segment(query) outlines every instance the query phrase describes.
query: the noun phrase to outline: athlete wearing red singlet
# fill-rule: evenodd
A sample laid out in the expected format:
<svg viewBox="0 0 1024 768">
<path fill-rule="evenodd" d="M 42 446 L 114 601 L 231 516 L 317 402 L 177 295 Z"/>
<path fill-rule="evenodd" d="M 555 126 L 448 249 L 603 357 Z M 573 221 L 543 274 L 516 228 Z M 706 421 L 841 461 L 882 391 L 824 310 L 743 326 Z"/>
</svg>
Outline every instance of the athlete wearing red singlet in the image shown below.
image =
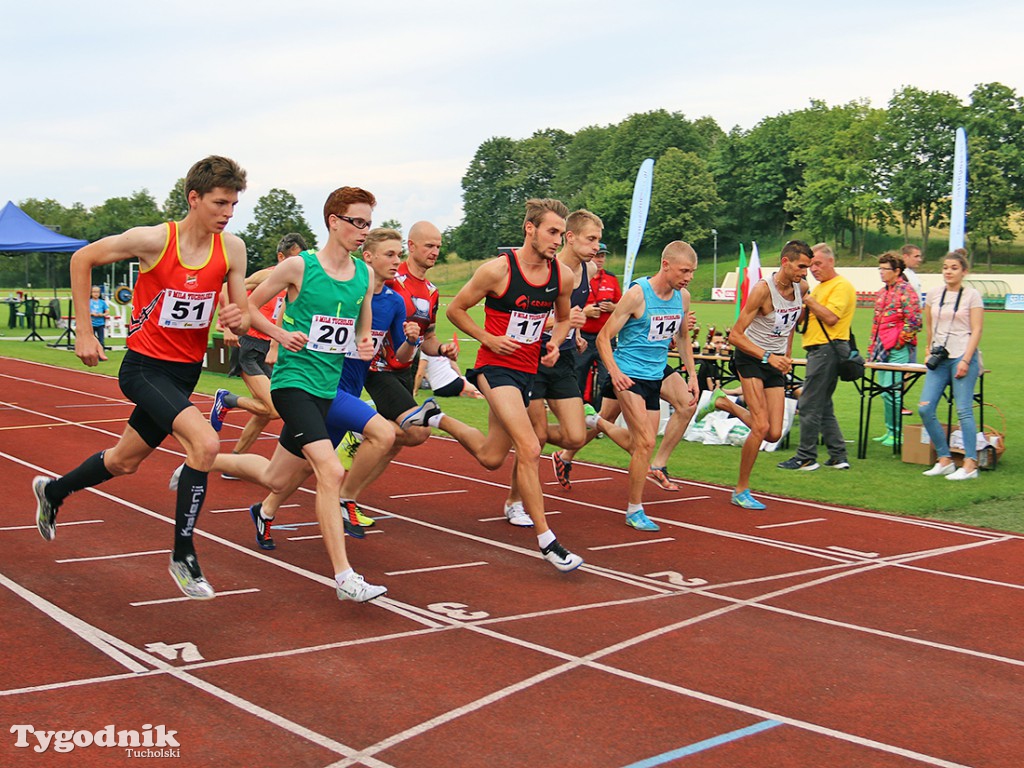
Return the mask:
<svg viewBox="0 0 1024 768">
<path fill-rule="evenodd" d="M 212 235 L 208 256 L 204 262 L 196 265 L 185 265 L 179 251 L 177 222 L 167 222 L 166 226 L 166 244 L 155 262 L 146 269 L 141 268 L 132 296 L 132 314 L 128 329 L 127 346 L 131 350 L 147 356 L 168 361 L 191 363 L 203 361 L 208 343 L 209 329 L 219 293 L 229 266 L 222 233 Z"/>
<path fill-rule="evenodd" d="M 482 343 L 475 370 L 466 373 L 486 397 L 491 411 L 489 434 L 471 450 L 479 462 L 492 469 L 501 466 L 513 446 L 516 453 L 515 477 L 526 513 L 533 522 L 542 556 L 563 573 L 576 569 L 584 560 L 562 547 L 548 525 L 544 511 L 544 498 L 538 472 L 541 445 L 527 410 L 527 402 L 538 364 L 555 365 L 569 328 L 573 276 L 570 268 L 554 258 L 561 247 L 569 209 L 558 200 L 533 198 L 526 203 L 523 246 L 513 254 L 500 256 L 482 265 L 449 304 L 446 315 L 458 329 Z M 548 341 L 542 345 L 540 339 L 546 317 L 553 308 L 555 321 Z M 469 309 L 484 300 L 485 320 L 483 328 L 469 315 Z"/>
<path fill-rule="evenodd" d="M 199 567 L 192 536 L 206 492 L 207 476 L 220 444 L 214 429 L 189 399 L 202 370 L 209 328 L 222 283 L 227 282 L 228 302 L 219 309 L 219 321 L 237 333 L 244 333 L 250 323 L 244 288 L 246 260 L 244 243 L 236 236 L 224 232 L 246 183 L 245 172 L 231 159 L 213 155 L 192 165 L 184 181 L 189 212 L 181 222 L 136 228 L 89 244 L 74 254 L 71 263 L 72 294 L 77 323 L 76 354 L 89 367 L 107 358 L 90 328 L 88 301 L 92 269 L 137 257 L 141 273 L 135 289 L 128 347 L 118 375 L 123 394 L 137 404 L 117 445 L 92 456 L 69 473 L 56 479 L 38 475 L 33 481 L 37 527 L 46 541 L 56 537 L 56 512 L 70 493 L 104 482 L 114 476 L 131 474 L 172 432 L 187 454 L 178 479 L 173 552 L 168 568 L 178 587 L 191 599 L 211 599 L 215 594 Z"/>
</svg>

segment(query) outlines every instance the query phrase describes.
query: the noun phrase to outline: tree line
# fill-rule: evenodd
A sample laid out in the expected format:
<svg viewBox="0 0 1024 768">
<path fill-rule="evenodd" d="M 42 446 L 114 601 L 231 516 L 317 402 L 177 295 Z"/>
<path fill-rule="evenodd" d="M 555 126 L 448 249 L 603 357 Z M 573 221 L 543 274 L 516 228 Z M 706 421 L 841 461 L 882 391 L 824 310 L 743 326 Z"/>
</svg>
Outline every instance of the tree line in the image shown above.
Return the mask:
<svg viewBox="0 0 1024 768">
<path fill-rule="evenodd" d="M 613 250 L 624 251 L 634 178 L 642 160 L 651 156 L 656 162 L 645 242 L 652 246 L 682 237 L 706 253 L 715 231 L 724 252 L 733 252 L 739 242 L 798 231 L 863 256 L 867 230 L 890 232 L 927 247 L 932 228 L 948 224 L 955 128 L 966 127 L 969 149 L 968 240 L 973 252 L 1013 241 L 1024 207 L 1024 101 L 1013 89 L 999 83 L 978 84 L 965 103 L 951 93 L 906 87 L 895 93 L 884 108 L 873 108 L 863 99 L 834 107 L 814 99 L 807 108 L 764 118 L 752 128 L 724 131 L 711 116 L 690 120 L 681 113 L 659 110 L 632 115 L 617 124 L 585 127 L 572 134 L 559 129 L 543 129 L 526 138 L 492 137 L 480 144 L 462 180 L 463 222 L 444 233 L 443 251 L 455 250 L 462 259 L 490 258 L 499 246 L 521 243 L 523 204 L 529 197 L 557 197 L 573 208 L 585 207 L 599 214 L 605 222 L 604 240 Z M 19 204 L 28 215 L 68 236 L 92 241 L 133 227 L 182 218 L 187 211 L 182 178 L 171 189 L 161 207 L 146 188 L 87 209 L 81 202 L 67 207 L 52 199 L 26 199 Z M 299 231 L 313 248 L 317 241 L 295 196 L 276 187 L 258 199 L 251 222 L 240 235 L 246 243 L 252 270 L 272 263 L 281 234 Z M 53 270 L 53 261 L 37 254 L 24 260 L 0 259 L 0 285 L 67 283 L 66 269 Z"/>
<path fill-rule="evenodd" d="M 894 94 L 885 108 L 873 108 L 864 99 L 833 107 L 815 99 L 804 109 L 766 117 L 748 131 L 736 127 L 726 132 L 709 116 L 690 121 L 682 113 L 659 110 L 632 115 L 616 125 L 586 127 L 572 134 L 556 129 L 541 129 L 528 138 L 491 137 L 480 145 L 463 179 L 464 221 L 453 233 L 454 246 L 462 259 L 492 256 L 496 247 L 520 242 L 523 201 L 530 197 L 558 197 L 571 208 L 586 207 L 604 218 L 606 243 L 614 249 L 624 249 L 634 179 L 641 162 L 649 156 L 656 160 L 645 242 L 652 245 L 682 238 L 702 248 L 710 247 L 713 230 L 724 245 L 798 230 L 863 255 L 866 230 L 898 233 L 927 247 L 932 228 L 948 224 L 955 129 L 964 125 L 970 146 L 968 234 L 973 251 L 1014 240 L 1012 225 L 1024 206 L 1024 104 L 1013 89 L 998 83 L 978 84 L 965 103 L 951 93 L 906 87 Z"/>
</svg>

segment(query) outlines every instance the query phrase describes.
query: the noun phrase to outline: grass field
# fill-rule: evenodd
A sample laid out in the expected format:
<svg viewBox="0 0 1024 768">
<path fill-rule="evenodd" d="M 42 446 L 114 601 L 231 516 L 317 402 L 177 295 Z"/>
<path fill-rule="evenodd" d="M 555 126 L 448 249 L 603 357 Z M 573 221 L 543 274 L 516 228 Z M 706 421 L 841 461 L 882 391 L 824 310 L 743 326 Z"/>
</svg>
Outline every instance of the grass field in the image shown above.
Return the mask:
<svg viewBox="0 0 1024 768">
<path fill-rule="evenodd" d="M 924 466 L 905 464 L 889 450 L 871 441 L 865 461 L 854 459 L 859 400 L 853 384 L 840 383 L 835 400 L 837 414 L 847 440 L 853 467 L 848 473 L 823 469 L 813 472 L 789 472 L 777 469 L 775 463 L 792 455 L 792 451 L 761 454 L 752 477 L 752 487 L 759 492 L 1010 530 L 1024 533 L 1024 497 L 1018 473 L 1016 435 L 1024 434 L 1024 412 L 1013 399 L 1017 390 L 1013 372 L 1021 362 L 1021 348 L 1012 340 L 1024 333 L 1024 316 L 1003 312 L 986 312 L 983 347 L 985 367 L 992 371 L 985 379 L 986 401 L 997 406 L 1005 416 L 1005 427 L 994 409 L 986 409 L 986 422 L 1009 435 L 1009 449 L 1001 458 L 997 471 L 983 472 L 978 481 L 957 483 L 921 476 Z M 725 446 L 707 446 L 682 442 L 669 463 L 670 472 L 678 477 L 732 486 L 738 469 L 739 449 Z M 71 352 L 36 342 L 24 342 L 25 328 L 7 329 L 5 321 L 0 332 L 0 355 L 72 367 L 81 365 Z M 477 264 L 456 262 L 438 266 L 431 275 L 442 291 L 442 304 L 456 292 Z M 459 397 L 442 403 L 451 415 L 486 430 L 486 403 Z M 694 304 L 703 338 L 709 323 L 721 329 L 733 324 L 734 307 L 708 302 Z M 628 457 L 608 440 L 599 440 L 586 447 L 580 459 L 626 467 Z M 211 394 L 221 387 L 241 388 L 241 381 L 206 371 L 197 390 Z M 868 339 L 872 310 L 858 308 L 853 327 L 858 339 Z M 477 349 L 475 340 L 462 338 L 462 367 L 471 367 Z M 711 285 L 711 267 L 705 260 L 698 271 L 695 285 L 698 295 L 702 284 Z M 655 255 L 639 259 L 635 274 L 649 274 L 657 263 Z M 115 375 L 121 355 L 115 352 L 98 370 Z M 881 432 L 881 402 L 874 403 L 872 435 Z M 454 330 L 443 314 L 443 305 L 437 333 L 449 338 Z M 55 338 L 59 329 L 41 329 L 44 336 Z M 908 400 L 913 411 L 920 382 Z M 621 260 L 608 266 L 621 274 Z M 906 418 L 907 423 L 920 423 L 916 415 Z"/>
</svg>

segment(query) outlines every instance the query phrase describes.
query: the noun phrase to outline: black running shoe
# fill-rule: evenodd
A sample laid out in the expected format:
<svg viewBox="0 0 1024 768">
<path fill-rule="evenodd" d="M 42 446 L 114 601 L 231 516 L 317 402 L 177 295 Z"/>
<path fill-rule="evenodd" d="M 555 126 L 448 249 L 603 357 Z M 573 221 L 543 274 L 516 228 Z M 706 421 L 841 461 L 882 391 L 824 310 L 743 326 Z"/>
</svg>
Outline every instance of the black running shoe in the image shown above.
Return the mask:
<svg viewBox="0 0 1024 768">
<path fill-rule="evenodd" d="M 271 535 L 271 530 L 273 519 L 264 518 L 261 511 L 262 507 L 262 503 L 257 503 L 249 507 L 250 514 L 256 529 L 256 540 L 259 547 L 265 550 L 274 550 L 276 545 Z"/>
<path fill-rule="evenodd" d="M 365 532 L 359 521 L 358 514 L 358 507 L 354 501 L 340 501 L 343 518 L 344 532 L 354 538 L 361 539 L 365 537 Z"/>
</svg>

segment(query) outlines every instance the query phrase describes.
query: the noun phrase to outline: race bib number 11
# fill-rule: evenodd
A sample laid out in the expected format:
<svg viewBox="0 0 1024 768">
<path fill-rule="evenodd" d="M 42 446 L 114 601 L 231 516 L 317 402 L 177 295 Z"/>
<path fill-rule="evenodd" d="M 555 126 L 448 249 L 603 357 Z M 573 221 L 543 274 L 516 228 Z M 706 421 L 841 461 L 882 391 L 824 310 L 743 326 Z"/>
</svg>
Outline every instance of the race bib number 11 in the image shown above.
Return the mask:
<svg viewBox="0 0 1024 768">
<path fill-rule="evenodd" d="M 354 336 L 355 318 L 341 318 L 323 315 L 314 315 L 312 319 L 306 347 L 313 351 L 331 354 L 345 354 Z"/>
</svg>

